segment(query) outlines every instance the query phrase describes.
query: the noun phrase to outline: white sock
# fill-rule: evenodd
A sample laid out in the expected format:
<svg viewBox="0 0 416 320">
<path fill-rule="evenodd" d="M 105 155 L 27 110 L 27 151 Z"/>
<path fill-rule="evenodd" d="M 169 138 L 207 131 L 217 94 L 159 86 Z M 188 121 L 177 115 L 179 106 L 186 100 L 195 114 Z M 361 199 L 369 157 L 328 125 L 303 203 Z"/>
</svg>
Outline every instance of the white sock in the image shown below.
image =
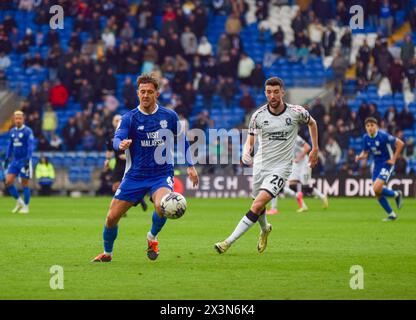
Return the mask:
<svg viewBox="0 0 416 320">
<path fill-rule="evenodd" d="M 262 230 L 265 231 L 267 228 L 268 223 L 267 218 L 265 213 L 261 215 L 260 214 L 258 221 Z M 274 209 L 276 209 L 275 207 Z"/>
<path fill-rule="evenodd" d="M 151 241 L 155 241 L 156 239 L 156 237 L 149 231 L 147 234 L 147 239 Z"/>
<path fill-rule="evenodd" d="M 271 204 L 271 209 L 273 209 L 277 210 L 277 197 L 273 198 L 272 197 Z"/>
<path fill-rule="evenodd" d="M 318 190 L 319 189 L 313 188 L 312 195 L 319 197 L 322 201 L 323 200 L 325 196 L 323 196 L 325 195 Z"/>
<path fill-rule="evenodd" d="M 237 226 L 233 232 L 225 241 L 230 244 L 231 244 L 234 242 L 246 232 L 249 228 L 253 226 L 255 222 L 252 221 L 245 216 L 240 220 L 240 221 Z"/>
<path fill-rule="evenodd" d="M 296 197 L 296 193 L 291 189 L 288 187 L 284 187 L 284 191 L 283 189 L 285 195 L 291 197 L 291 198 L 295 198 Z"/>
<path fill-rule="evenodd" d="M 392 211 L 389 215 L 389 216 L 394 217 L 396 217 L 396 215 L 394 211 Z"/>
</svg>

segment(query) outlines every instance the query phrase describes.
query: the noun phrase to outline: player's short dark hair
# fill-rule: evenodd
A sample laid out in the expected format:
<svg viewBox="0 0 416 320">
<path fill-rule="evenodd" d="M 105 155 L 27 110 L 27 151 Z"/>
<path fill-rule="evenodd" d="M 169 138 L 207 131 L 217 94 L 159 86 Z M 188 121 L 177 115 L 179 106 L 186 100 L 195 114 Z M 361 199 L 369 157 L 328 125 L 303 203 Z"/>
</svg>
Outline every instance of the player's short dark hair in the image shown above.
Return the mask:
<svg viewBox="0 0 416 320">
<path fill-rule="evenodd" d="M 373 123 L 377 125 L 378 125 L 378 122 L 376 118 L 374 117 L 367 117 L 364 122 L 365 126 L 367 123 Z"/>
<path fill-rule="evenodd" d="M 268 79 L 267 79 L 265 83 L 265 86 L 280 86 L 282 88 L 284 87 L 284 83 L 282 79 L 278 77 L 272 77 Z"/>
<path fill-rule="evenodd" d="M 143 74 L 137 78 L 137 85 L 139 88 L 140 84 L 145 84 L 149 83 L 153 84 L 156 90 L 160 89 L 159 88 L 159 80 L 154 76 L 150 74 Z"/>
</svg>

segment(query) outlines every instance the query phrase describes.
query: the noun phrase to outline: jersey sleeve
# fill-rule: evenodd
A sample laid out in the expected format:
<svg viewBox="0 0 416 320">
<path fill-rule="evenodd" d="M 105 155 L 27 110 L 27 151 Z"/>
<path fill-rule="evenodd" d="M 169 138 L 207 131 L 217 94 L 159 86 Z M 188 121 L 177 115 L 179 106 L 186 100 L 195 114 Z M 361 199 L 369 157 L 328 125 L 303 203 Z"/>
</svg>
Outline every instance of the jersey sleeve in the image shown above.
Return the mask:
<svg viewBox="0 0 416 320">
<path fill-rule="evenodd" d="M 367 135 L 363 135 L 362 142 L 362 151 L 366 152 L 370 152 L 370 149 L 368 145 L 367 144 Z"/>
<path fill-rule="evenodd" d="M 115 134 L 113 141 L 113 146 L 114 150 L 119 150 L 119 146 L 121 142 L 122 141 L 128 138 L 131 120 L 131 116 L 130 113 L 127 113 L 123 115 L 118 128 L 116 129 Z"/>
<path fill-rule="evenodd" d="M 257 114 L 254 114 L 251 118 L 249 123 L 248 130 L 248 134 L 251 135 L 256 135 L 258 132 L 259 126 L 258 128 L 257 118 Z"/>
<path fill-rule="evenodd" d="M 34 150 L 35 144 L 35 142 L 33 132 L 31 129 L 28 129 L 27 136 L 28 141 L 27 142 L 27 155 L 26 160 L 28 161 L 32 158 L 32 154 Z"/>
<path fill-rule="evenodd" d="M 178 116 L 176 112 L 174 112 L 172 117 L 173 119 L 171 126 L 172 126 L 171 129 L 173 133 L 176 138 L 176 141 L 183 141 L 184 143 L 184 150 L 185 164 L 189 167 L 193 166 L 194 164 L 190 150 L 190 144 L 188 139 L 186 135 L 185 129 L 182 125 Z"/>
<path fill-rule="evenodd" d="M 310 120 L 311 117 L 310 114 L 304 107 L 300 106 L 294 106 L 292 110 L 294 111 L 296 119 L 297 120 L 299 124 L 308 124 Z"/>
<path fill-rule="evenodd" d="M 387 143 L 392 145 L 394 146 L 396 142 L 397 138 L 396 140 L 396 137 L 395 137 L 390 134 L 386 133 L 386 141 Z"/>
</svg>

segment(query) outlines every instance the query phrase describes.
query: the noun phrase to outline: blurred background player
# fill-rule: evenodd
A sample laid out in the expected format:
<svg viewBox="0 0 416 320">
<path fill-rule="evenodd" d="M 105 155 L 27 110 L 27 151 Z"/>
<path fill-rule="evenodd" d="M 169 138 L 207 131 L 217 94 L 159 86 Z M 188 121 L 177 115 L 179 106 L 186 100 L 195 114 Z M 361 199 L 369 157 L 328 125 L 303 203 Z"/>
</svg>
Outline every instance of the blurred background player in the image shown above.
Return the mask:
<svg viewBox="0 0 416 320">
<path fill-rule="evenodd" d="M 397 215 L 392 209 L 388 202 L 387 197 L 394 197 L 398 209 L 401 209 L 403 202 L 403 198 L 402 191 L 398 190 L 397 191 L 387 188 L 386 185 L 394 169 L 394 166 L 404 146 L 403 141 L 379 129 L 377 119 L 373 117 L 368 117 L 365 121 L 365 128 L 367 132 L 363 137 L 363 149 L 360 154 L 356 156 L 355 161 L 366 160 L 371 152 L 374 161 L 372 173 L 373 186 L 373 190 L 378 201 L 389 216 L 382 221 L 393 221 L 397 219 Z M 393 154 L 393 146 L 395 150 Z"/>
<path fill-rule="evenodd" d="M 288 186 L 285 186 L 283 193 L 284 195 L 292 198 L 296 198 L 299 208 L 296 212 L 304 212 L 308 210 L 308 208 L 304 201 L 303 195 L 310 194 L 317 197 L 322 201 L 324 210 L 328 207 L 328 201 L 327 196 L 323 194 L 316 188 L 312 188 L 309 184 L 312 174 L 311 169 L 308 164 L 309 160 L 308 154 L 312 148 L 310 146 L 299 134 L 296 138 L 294 149 L 294 157 L 293 161 L 292 172 L 288 180 Z M 267 214 L 278 214 L 277 203 L 277 197 L 272 199 L 271 204 L 271 209 L 267 211 Z"/>
<path fill-rule="evenodd" d="M 30 192 L 29 183 L 32 173 L 32 167 L 31 160 L 34 147 L 34 139 L 32 130 L 24 124 L 24 114 L 21 110 L 14 112 L 13 122 L 15 126 L 10 130 L 9 135 L 10 137 L 6 152 L 5 163 L 5 167 L 7 171 L 5 184 L 6 188 L 10 195 L 16 199 L 16 205 L 12 212 L 25 214 L 29 213 Z M 14 183 L 16 177 L 20 177 L 23 190 L 23 199 L 21 198 L 17 189 Z"/>
<path fill-rule="evenodd" d="M 109 162 L 114 154 L 115 160 L 115 165 L 112 171 L 112 178 L 113 182 L 112 187 L 112 192 L 115 193 L 119 186 L 123 178 L 125 172 L 126 164 L 126 156 L 124 151 L 119 150 L 115 151 L 113 147 L 113 138 L 111 137 L 107 142 L 106 159 L 104 163 L 104 167 L 105 169 L 109 168 Z M 110 134 L 113 136 L 115 132 L 120 124 L 121 120 L 121 115 L 116 115 L 113 117 L 112 124 L 115 131 Z M 147 205 L 144 199 L 139 202 L 145 212 L 147 209 Z"/>
<path fill-rule="evenodd" d="M 301 106 L 288 104 L 283 101 L 284 91 L 283 79 L 272 77 L 265 82 L 265 93 L 268 103 L 259 108 L 252 116 L 250 121 L 247 139 L 243 149 L 242 162 L 247 165 L 253 163 L 253 196 L 254 200 L 247 214 L 241 219 L 236 228 L 228 238 L 221 242 L 216 243 L 214 247 L 220 254 L 226 252 L 234 242 L 258 221 L 261 228 L 257 249 L 259 253 L 263 252 L 267 245 L 267 238 L 273 228 L 267 221 L 265 212 L 267 203 L 281 192 L 292 170 L 293 151 L 299 126 L 307 123 L 313 146 L 310 155 L 310 166 L 314 167 L 317 162 L 318 148 L 318 134 L 316 121 L 312 118 L 307 110 Z M 259 148 L 252 161 L 252 155 L 256 135 L 258 138 Z"/>
<path fill-rule="evenodd" d="M 157 259 L 159 252 L 157 236 L 163 227 L 167 220 L 161 209 L 161 198 L 173 191 L 173 164 L 168 160 L 161 163 L 157 157 L 159 145 L 166 146 L 166 154 L 173 150 L 172 139 L 162 139 L 169 132 L 184 142 L 188 177 L 195 187 L 198 183 L 198 176 L 191 159 L 189 149 L 189 143 L 185 135 L 185 131 L 181 129 L 178 115 L 175 111 L 158 105 L 157 100 L 160 94 L 159 89 L 159 81 L 153 76 L 144 74 L 137 79 L 139 106 L 123 115 L 119 126 L 115 133 L 113 144 L 115 150 L 126 151 L 126 168 L 124 177 L 111 202 L 103 232 L 104 252 L 95 257 L 91 262 L 108 262 L 112 261 L 113 245 L 118 233 L 118 223 L 121 217 L 133 206 L 137 205 L 148 192 L 155 208 L 152 218 L 152 225 L 150 230 L 147 234 L 147 255 L 150 260 Z"/>
</svg>

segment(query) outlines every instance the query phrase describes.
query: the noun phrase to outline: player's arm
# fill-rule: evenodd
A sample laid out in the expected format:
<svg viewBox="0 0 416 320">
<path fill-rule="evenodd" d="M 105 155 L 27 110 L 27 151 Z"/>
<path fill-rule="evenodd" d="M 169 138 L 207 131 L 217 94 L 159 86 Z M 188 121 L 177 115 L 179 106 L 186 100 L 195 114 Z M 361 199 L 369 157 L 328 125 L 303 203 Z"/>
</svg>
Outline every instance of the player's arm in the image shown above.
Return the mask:
<svg viewBox="0 0 416 320">
<path fill-rule="evenodd" d="M 30 165 L 29 164 L 30 159 L 31 160 L 35 145 L 34 138 L 34 136 L 32 130 L 30 130 L 28 135 L 27 150 L 27 155 L 25 160 L 26 162 L 26 166 Z"/>
<path fill-rule="evenodd" d="M 128 139 L 129 130 L 130 126 L 130 119 L 129 114 L 124 114 L 120 122 L 119 126 L 116 131 L 115 134 L 113 141 L 113 146 L 114 150 L 125 150 L 129 148 L 132 142 L 132 139 Z"/>
<path fill-rule="evenodd" d="M 402 151 L 404 146 L 404 142 L 401 139 L 397 138 L 395 140 L 395 151 L 391 159 L 390 159 L 386 162 L 391 165 L 394 165 L 397 159 Z"/>
<path fill-rule="evenodd" d="M 13 140 L 11 136 L 10 137 L 6 151 L 5 159 L 4 168 L 7 169 L 7 167 L 12 156 L 13 152 Z"/>
<path fill-rule="evenodd" d="M 367 160 L 368 156 L 368 151 L 364 150 L 363 149 L 359 155 L 356 155 L 355 160 L 355 162 L 357 162 L 361 160 Z"/>
<path fill-rule="evenodd" d="M 176 138 L 176 141 L 181 140 L 185 141 L 184 142 L 185 152 L 185 163 L 187 167 L 187 171 L 188 177 L 191 181 L 194 187 L 198 185 L 199 181 L 199 179 L 197 171 L 194 166 L 194 164 L 190 150 L 190 144 L 185 131 L 185 128 L 183 128 L 180 122 L 178 115 L 175 112 L 174 116 L 173 121 L 174 124 L 172 128 L 173 133 Z"/>
<path fill-rule="evenodd" d="M 256 135 L 248 133 L 247 138 L 245 143 L 243 147 L 242 161 L 245 165 L 249 165 L 252 164 L 252 157 L 255 141 L 255 136 Z"/>
<path fill-rule="evenodd" d="M 305 141 L 303 145 L 303 149 L 302 152 L 301 151 L 297 157 L 297 159 L 295 159 L 295 163 L 297 163 L 301 161 L 305 156 L 306 155 L 310 152 L 311 148 L 311 146 Z"/>
<path fill-rule="evenodd" d="M 314 118 L 310 116 L 308 123 L 308 127 L 310 136 L 311 138 L 312 146 L 311 150 L 309 154 L 309 165 L 312 169 L 313 168 L 315 167 L 318 161 L 318 154 L 319 150 L 318 141 L 318 133 L 317 124 Z"/>
</svg>

